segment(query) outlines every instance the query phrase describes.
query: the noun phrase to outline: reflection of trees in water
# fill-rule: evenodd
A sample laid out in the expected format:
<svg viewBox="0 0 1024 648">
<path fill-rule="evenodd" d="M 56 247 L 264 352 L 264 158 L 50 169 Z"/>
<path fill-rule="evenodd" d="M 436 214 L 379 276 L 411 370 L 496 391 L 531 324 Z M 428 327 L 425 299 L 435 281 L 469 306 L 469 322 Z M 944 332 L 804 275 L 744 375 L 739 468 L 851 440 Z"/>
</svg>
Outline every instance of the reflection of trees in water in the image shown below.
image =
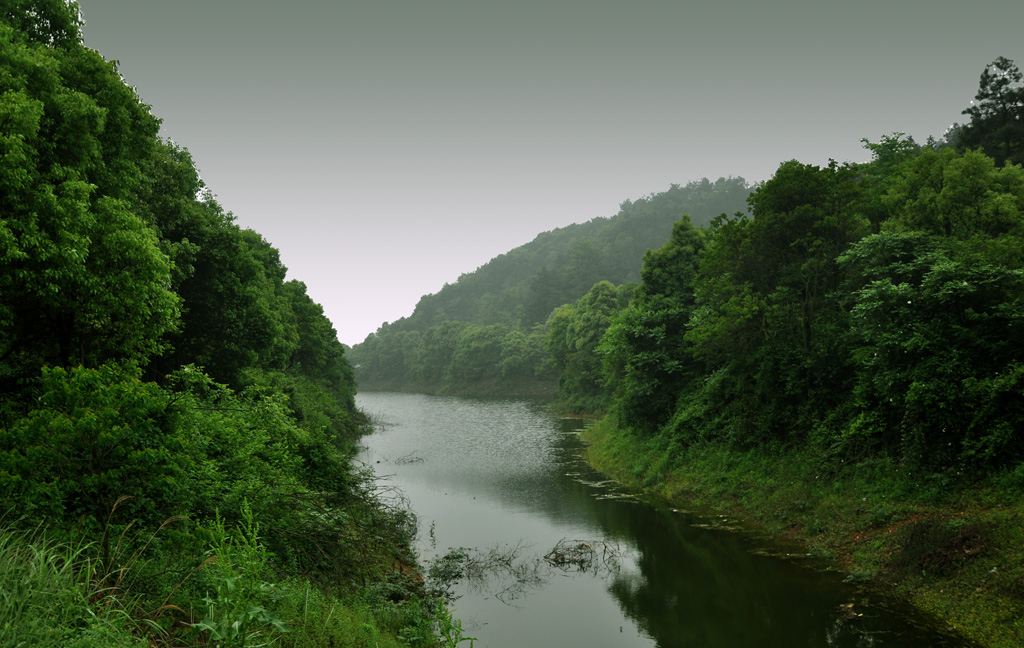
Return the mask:
<svg viewBox="0 0 1024 648">
<path fill-rule="evenodd" d="M 486 550 L 462 548 L 451 549 L 444 555 L 433 561 L 428 571 L 435 589 L 444 593 L 449 600 L 456 598 L 452 591 L 456 583 L 464 582 L 473 593 L 490 595 L 509 605 L 528 592 L 545 587 L 555 574 L 587 574 L 607 577 L 618 573 L 621 559 L 621 550 L 617 543 L 591 540 L 561 540 L 544 554 L 537 553 L 521 541 L 514 545 L 497 545 Z"/>
<path fill-rule="evenodd" d="M 608 586 L 624 613 L 656 640 L 660 648 L 679 646 L 727 647 L 756 644 L 764 647 L 829 646 L 856 648 L 879 645 L 904 647 L 949 646 L 962 645 L 935 632 L 913 627 L 910 620 L 850 599 L 859 596 L 856 590 L 839 585 L 837 575 L 819 572 L 783 559 L 753 553 L 750 539 L 734 532 L 696 527 L 694 516 L 619 502 L 597 501 L 591 510 L 613 537 L 629 537 L 636 548 L 638 574 L 621 574 Z"/>
<path fill-rule="evenodd" d="M 622 547 L 624 558 L 621 570 L 606 570 L 595 576 L 585 556 L 561 550 L 563 559 L 548 546 L 506 545 L 471 551 L 456 567 L 462 588 L 515 605 L 520 598 L 553 582 L 558 566 L 569 568 L 576 578 L 598 578 L 595 587 L 605 586 L 626 616 L 661 646 L 823 646 L 858 647 L 871 645 L 908 647 L 942 645 L 938 637 L 922 632 L 914 635 L 862 634 L 902 629 L 907 619 L 891 615 L 880 618 L 862 604 L 853 588 L 840 586 L 838 576 L 818 573 L 781 560 L 751 554 L 751 543 L 739 534 L 693 528 L 694 517 L 620 499 L 623 493 L 577 459 L 582 444 L 571 430 L 575 422 L 561 422 L 561 433 L 535 430 L 536 418 L 527 408 L 528 424 L 513 425 L 494 407 L 477 404 L 472 417 L 463 412 L 469 402 L 426 399 L 427 404 L 443 403 L 423 416 L 418 408 L 409 418 L 440 426 L 445 445 L 431 437 L 413 436 L 389 448 L 397 470 L 409 459 L 410 467 L 422 471 L 436 470 L 441 484 L 488 497 L 496 509 L 523 510 L 545 515 L 555 528 L 586 528 L 577 534 Z M 465 431 L 496 422 L 502 424 L 479 436 Z M 849 616 L 839 606 L 852 602 L 863 617 Z M 570 550 L 590 541 L 567 540 Z M 523 455 L 513 462 L 508 455 L 516 451 Z"/>
</svg>

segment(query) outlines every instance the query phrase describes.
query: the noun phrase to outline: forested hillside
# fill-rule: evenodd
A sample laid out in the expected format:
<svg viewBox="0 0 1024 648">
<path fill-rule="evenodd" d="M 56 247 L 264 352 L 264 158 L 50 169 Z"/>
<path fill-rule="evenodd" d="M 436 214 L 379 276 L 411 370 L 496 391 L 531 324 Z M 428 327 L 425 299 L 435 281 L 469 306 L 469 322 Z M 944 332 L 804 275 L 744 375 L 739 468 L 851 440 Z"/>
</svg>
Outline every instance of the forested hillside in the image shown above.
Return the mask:
<svg viewBox="0 0 1024 648">
<path fill-rule="evenodd" d="M 1014 63 L 1000 58 L 985 70 L 970 124 L 953 128 L 949 140 L 920 145 L 899 133 L 867 144 L 872 161 L 818 166 L 788 160 L 749 196 L 750 217 L 722 215 L 703 229 L 684 218 L 676 222 L 670 242 L 645 254 L 641 279 L 626 307 L 616 307 L 616 287 L 600 282 L 575 304 L 553 315 L 547 344 L 563 374 L 563 397 L 572 398 L 585 388 L 571 386 L 582 374 L 603 369 L 589 389 L 607 394 L 617 424 L 638 434 L 667 434 L 684 444 L 716 438 L 743 447 L 765 444 L 822 443 L 836 454 L 888 453 L 912 465 L 961 472 L 1014 464 L 1024 458 L 1024 438 L 1017 432 L 1024 413 L 1024 351 L 1015 341 L 1024 319 L 1024 173 L 1014 162 L 1024 151 L 1017 124 L 1024 122 L 1024 86 Z M 985 153 L 998 151 L 1002 164 Z"/>
<path fill-rule="evenodd" d="M 387 644 L 433 645 L 434 607 L 400 576 L 413 526 L 407 514 L 380 502 L 373 478 L 353 468 L 350 460 L 365 419 L 355 408 L 353 372 L 333 327 L 299 281 L 289 279 L 276 250 L 257 233 L 240 228 L 204 187 L 186 149 L 158 137 L 159 122 L 120 76 L 116 66 L 82 44 L 79 7 L 60 0 L 3 0 L 0 7 L 0 521 L 0 646 L 248 645 L 280 637 L 280 645 L 350 645 L 356 635 Z"/>
<path fill-rule="evenodd" d="M 615 287 L 600 283 L 574 305 L 558 313 L 547 343 L 560 368 L 562 402 L 606 414 L 590 431 L 592 461 L 621 479 L 671 494 L 708 495 L 717 507 L 730 503 L 773 530 L 803 539 L 841 561 L 854 577 L 898 592 L 984 645 L 1017 646 L 1024 640 L 1024 565 L 1019 534 L 1024 518 L 1024 363 L 1024 169 L 1017 163 L 1024 158 L 1024 84 L 1014 63 L 1001 57 L 985 69 L 968 124 L 954 127 L 944 140 L 920 145 L 899 133 L 866 144 L 873 158 L 869 163 L 816 166 L 788 160 L 750 196 L 751 217 L 721 217 L 702 230 L 680 219 L 668 244 L 645 255 L 641 281 L 626 307 L 616 307 Z"/>
<path fill-rule="evenodd" d="M 667 242 L 673 224 L 684 214 L 690 214 L 696 224 L 706 224 L 722 213 L 745 212 L 750 186 L 741 178 L 721 178 L 714 182 L 704 179 L 632 201 L 624 201 L 615 217 L 599 218 L 540 234 L 535 240 L 499 256 L 432 295 L 423 296 L 411 316 L 383 326 L 351 351 L 360 387 L 367 389 L 453 390 L 459 392 L 512 392 L 526 394 L 552 393 L 554 374 L 543 349 L 548 319 L 556 308 L 575 302 L 600 280 L 620 285 L 638 282 L 644 253 Z"/>
</svg>

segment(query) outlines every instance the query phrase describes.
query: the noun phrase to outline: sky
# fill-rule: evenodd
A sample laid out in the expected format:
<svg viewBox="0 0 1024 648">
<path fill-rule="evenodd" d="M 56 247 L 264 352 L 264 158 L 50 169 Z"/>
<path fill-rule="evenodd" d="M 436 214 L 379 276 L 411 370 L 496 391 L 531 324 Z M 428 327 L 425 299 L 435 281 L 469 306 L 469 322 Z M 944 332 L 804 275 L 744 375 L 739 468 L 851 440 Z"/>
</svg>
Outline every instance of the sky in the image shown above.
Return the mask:
<svg viewBox="0 0 1024 648">
<path fill-rule="evenodd" d="M 588 0 L 337 0 L 80 0 L 86 45 L 119 62 L 120 73 L 163 122 L 161 134 L 190 150 L 203 180 L 240 226 L 257 230 L 278 249 L 292 279 L 301 280 L 332 321 L 342 342 L 354 346 L 383 324 L 411 314 L 418 300 L 545 231 L 618 213 L 619 204 L 702 178 L 740 176 L 751 182 L 768 180 L 783 160 L 813 164 L 868 160 L 861 141 L 903 131 L 921 142 L 943 134 L 974 98 L 982 69 L 1000 55 L 1024 65 L 1024 3 L 1019 0 L 815 0 L 620 1 Z"/>
</svg>

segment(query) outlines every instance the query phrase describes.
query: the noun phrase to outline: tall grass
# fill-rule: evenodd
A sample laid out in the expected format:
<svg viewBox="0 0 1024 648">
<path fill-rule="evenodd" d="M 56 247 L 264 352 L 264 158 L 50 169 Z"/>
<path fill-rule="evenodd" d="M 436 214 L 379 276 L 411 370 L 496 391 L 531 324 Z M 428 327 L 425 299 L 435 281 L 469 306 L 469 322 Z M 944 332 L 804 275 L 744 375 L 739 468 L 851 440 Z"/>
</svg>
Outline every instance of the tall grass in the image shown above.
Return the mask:
<svg viewBox="0 0 1024 648">
<path fill-rule="evenodd" d="M 208 558 L 169 594 L 143 593 L 139 575 L 126 573 L 139 570 L 139 554 L 124 555 L 124 566 L 113 570 L 103 567 L 97 557 L 101 552 L 98 543 L 57 541 L 44 530 L 25 532 L 0 523 L 0 648 L 148 648 L 152 646 L 203 647 L 218 645 L 249 645 L 243 640 L 218 640 L 200 628 L 188 630 L 191 613 L 173 623 L 174 629 L 160 628 L 160 611 L 169 608 L 184 612 L 164 601 L 177 594 L 178 602 L 194 612 L 202 612 L 213 599 L 198 590 L 211 582 L 230 581 L 237 584 L 239 575 L 218 573 L 215 560 Z M 289 648 L 318 648 L 329 645 L 356 648 L 395 648 L 433 645 L 437 640 L 430 625 L 436 620 L 428 602 L 420 602 L 415 592 L 397 587 L 398 603 L 368 593 L 332 591 L 299 577 L 281 579 L 274 587 L 273 612 L 288 629 L 284 634 L 263 632 L 261 645 Z M 233 561 L 222 548 L 216 560 Z M 162 571 L 166 566 L 150 565 L 153 570 Z"/>
<path fill-rule="evenodd" d="M 143 647 L 149 644 L 130 633 L 134 622 L 109 596 L 94 587 L 95 563 L 91 558 L 92 545 L 83 543 L 74 545 L 54 541 L 41 532 L 27 533 L 0 526 L 0 647 L 30 646 L 38 648 L 114 648 Z"/>
</svg>

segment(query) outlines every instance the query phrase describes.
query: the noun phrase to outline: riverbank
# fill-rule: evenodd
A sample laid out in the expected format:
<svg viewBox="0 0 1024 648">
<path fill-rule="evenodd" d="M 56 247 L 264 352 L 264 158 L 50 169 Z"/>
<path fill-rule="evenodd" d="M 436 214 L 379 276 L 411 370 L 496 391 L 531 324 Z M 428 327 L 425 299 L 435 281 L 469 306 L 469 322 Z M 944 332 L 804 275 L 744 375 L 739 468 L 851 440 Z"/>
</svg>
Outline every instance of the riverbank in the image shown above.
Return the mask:
<svg viewBox="0 0 1024 648">
<path fill-rule="evenodd" d="M 706 507 L 743 518 L 771 534 L 804 543 L 810 552 L 828 559 L 852 581 L 909 602 L 944 623 L 950 631 L 986 647 L 1017 648 L 1024 644 L 1024 468 L 1002 472 L 966 487 L 958 483 L 955 475 L 910 475 L 890 459 L 874 459 L 854 464 L 827 465 L 811 450 L 778 452 L 759 450 L 736 452 L 718 444 L 683 448 L 664 439 L 630 437 L 604 419 L 584 431 L 588 462 L 600 471 L 629 486 L 660 495 L 679 505 Z"/>
<path fill-rule="evenodd" d="M 369 381 L 358 383 L 359 393 L 372 392 L 389 392 L 483 399 L 504 399 L 509 398 L 534 401 L 543 404 L 553 403 L 557 396 L 557 381 L 553 379 L 541 379 L 512 381 L 494 378 L 489 378 L 471 382 L 464 382 L 448 384 L 432 384 L 414 381 Z"/>
<path fill-rule="evenodd" d="M 0 525 L 0 591 L 14 594 L 0 608 L 0 646 L 104 648 L 194 647 L 215 645 L 250 645 L 254 640 L 286 648 L 319 648 L 323 646 L 373 646 L 379 648 L 437 645 L 433 624 L 451 616 L 424 596 L 419 582 L 391 564 L 372 557 L 357 576 L 366 582 L 327 583 L 274 565 L 261 540 L 253 534 L 215 557 L 183 554 L 170 550 L 117 554 L 113 567 L 105 568 L 97 558 L 98 543 L 69 538 L 61 529 L 19 530 L 6 521 Z M 198 565 L 181 577 L 181 565 Z"/>
</svg>

